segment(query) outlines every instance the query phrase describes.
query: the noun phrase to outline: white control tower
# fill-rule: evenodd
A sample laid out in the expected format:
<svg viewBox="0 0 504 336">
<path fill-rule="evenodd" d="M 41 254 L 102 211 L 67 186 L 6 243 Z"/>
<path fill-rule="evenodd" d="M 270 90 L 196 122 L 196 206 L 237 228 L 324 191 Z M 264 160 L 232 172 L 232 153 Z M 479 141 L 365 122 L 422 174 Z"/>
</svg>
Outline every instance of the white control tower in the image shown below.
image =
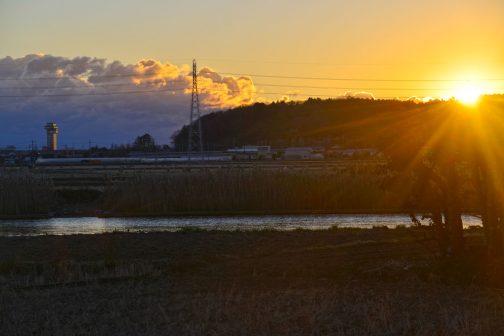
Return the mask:
<svg viewBox="0 0 504 336">
<path fill-rule="evenodd" d="M 53 122 L 50 122 L 45 125 L 45 129 L 47 133 L 47 150 L 50 151 L 56 151 L 57 149 L 57 144 L 58 128 L 57 124 Z"/>
</svg>

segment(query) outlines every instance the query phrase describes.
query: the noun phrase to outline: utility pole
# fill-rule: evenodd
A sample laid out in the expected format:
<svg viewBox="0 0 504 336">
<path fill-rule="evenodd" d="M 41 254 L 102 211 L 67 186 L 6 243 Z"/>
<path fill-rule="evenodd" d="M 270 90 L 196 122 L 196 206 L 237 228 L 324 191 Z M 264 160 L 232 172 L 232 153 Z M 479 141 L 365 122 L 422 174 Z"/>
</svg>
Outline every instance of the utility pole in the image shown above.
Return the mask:
<svg viewBox="0 0 504 336">
<path fill-rule="evenodd" d="M 188 138 L 188 159 L 190 162 L 193 152 L 199 152 L 200 158 L 202 161 L 203 157 L 203 143 L 202 130 L 200 109 L 199 100 L 197 68 L 196 60 L 193 60 L 192 86 L 191 103 L 190 116 Z"/>
</svg>

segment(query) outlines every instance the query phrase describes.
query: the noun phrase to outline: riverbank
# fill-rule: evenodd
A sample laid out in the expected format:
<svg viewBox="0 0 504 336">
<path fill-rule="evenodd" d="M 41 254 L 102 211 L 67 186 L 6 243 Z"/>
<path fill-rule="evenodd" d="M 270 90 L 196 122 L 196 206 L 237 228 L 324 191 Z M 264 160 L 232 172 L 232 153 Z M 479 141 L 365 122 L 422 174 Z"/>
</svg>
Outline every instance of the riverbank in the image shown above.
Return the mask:
<svg viewBox="0 0 504 336">
<path fill-rule="evenodd" d="M 140 217 L 150 217 L 154 218 L 175 216 L 180 217 L 205 216 L 247 216 L 296 215 L 388 215 L 407 214 L 407 211 L 394 209 L 373 209 L 366 211 L 351 209 L 329 210 L 299 210 L 293 209 L 281 210 L 275 209 L 277 210 L 266 210 L 222 211 L 210 211 L 174 212 L 160 212 L 142 213 Z M 139 217 L 139 214 L 132 212 L 104 212 L 99 214 L 99 217 L 108 218 L 118 217 L 129 218 Z M 422 213 L 422 211 L 418 211 L 418 213 Z"/>
<path fill-rule="evenodd" d="M 408 214 L 297 214 L 241 215 L 230 215 L 209 216 L 197 215 L 154 217 L 103 217 L 89 216 L 67 217 L 53 217 L 45 219 L 20 219 L 0 220 L 0 236 L 28 236 L 53 235 L 100 234 L 114 232 L 138 232 L 142 233 L 159 232 L 173 232 L 185 230 L 208 230 L 241 231 L 274 230 L 281 231 L 304 230 L 324 230 L 332 228 L 350 228 L 371 229 L 377 227 L 395 228 L 415 226 Z M 481 219 L 465 214 L 462 218 L 464 228 L 481 227 Z M 429 225 L 429 220 L 425 219 L 422 223 L 425 227 Z"/>
<path fill-rule="evenodd" d="M 504 329 L 504 295 L 502 291 L 489 288 L 473 269 L 463 265 L 442 263 L 436 256 L 436 245 L 429 230 L 412 228 L 386 229 L 335 229 L 319 231 L 255 231 L 241 232 L 190 230 L 172 233 L 118 233 L 94 235 L 19 237 L 0 237 L 0 333 L 55 335 L 73 334 L 198 335 L 270 334 L 283 335 L 329 334 L 353 335 L 360 334 L 456 335 L 463 334 L 491 334 Z M 465 231 L 472 251 L 477 251 L 482 239 L 480 228 Z"/>
<path fill-rule="evenodd" d="M 177 211 L 140 213 L 132 212 L 118 212 L 106 211 L 96 208 L 77 208 L 73 209 L 64 209 L 61 211 L 44 214 L 5 215 L 0 214 L 0 220 L 34 219 L 63 218 L 86 217 L 111 218 L 158 218 L 181 217 L 193 217 L 197 216 L 212 217 L 241 216 L 274 216 L 307 215 L 408 215 L 408 210 L 386 209 L 377 209 L 365 211 L 352 209 L 344 210 L 298 210 L 294 209 L 290 210 L 259 210 L 255 211 L 251 210 L 241 211 L 201 211 L 181 212 Z M 415 213 L 427 213 L 429 211 L 415 210 Z"/>
<path fill-rule="evenodd" d="M 383 165 L 362 165 L 346 161 L 344 165 L 316 170 L 266 170 L 259 168 L 245 171 L 237 168 L 221 170 L 185 171 L 174 172 L 163 170 L 152 172 L 148 170 L 133 169 L 126 175 L 118 175 L 115 179 L 103 177 L 101 171 L 83 174 L 78 167 L 67 168 L 62 176 L 53 171 L 28 170 L 20 172 L 0 172 L 0 218 L 25 218 L 85 216 L 114 217 L 145 217 L 201 215 L 314 214 L 364 214 L 407 213 L 413 210 L 404 192 L 413 186 L 409 184 L 396 185 L 392 182 L 395 175 Z M 476 203 L 469 196 L 461 205 L 465 213 L 477 211 Z M 431 208 L 425 200 L 414 205 L 415 212 Z M 83 183 L 88 179 L 92 182 L 99 174 L 102 185 L 92 186 Z M 75 174 L 83 185 L 68 185 Z"/>
</svg>

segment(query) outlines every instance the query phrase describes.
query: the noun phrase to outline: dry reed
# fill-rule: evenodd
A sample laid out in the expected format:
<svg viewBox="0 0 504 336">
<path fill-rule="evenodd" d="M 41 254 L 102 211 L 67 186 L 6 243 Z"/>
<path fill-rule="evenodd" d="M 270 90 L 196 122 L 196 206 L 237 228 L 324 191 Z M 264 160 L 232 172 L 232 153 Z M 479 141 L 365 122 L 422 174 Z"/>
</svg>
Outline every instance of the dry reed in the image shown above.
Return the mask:
<svg viewBox="0 0 504 336">
<path fill-rule="evenodd" d="M 399 209 L 399 203 L 393 196 L 382 188 L 389 176 L 387 174 L 370 171 L 300 171 L 232 170 L 228 171 L 221 170 L 217 171 L 170 173 L 152 175 L 138 174 L 117 185 L 109 187 L 105 193 L 105 204 L 108 209 L 123 213 L 153 213 L 200 212 L 291 211 L 326 211 Z"/>
<path fill-rule="evenodd" d="M 54 197 L 51 180 L 42 175 L 36 174 L 26 171 L 14 171 L 2 170 L 0 173 L 0 215 L 12 216 L 42 214 L 47 214 L 53 205 Z"/>
</svg>

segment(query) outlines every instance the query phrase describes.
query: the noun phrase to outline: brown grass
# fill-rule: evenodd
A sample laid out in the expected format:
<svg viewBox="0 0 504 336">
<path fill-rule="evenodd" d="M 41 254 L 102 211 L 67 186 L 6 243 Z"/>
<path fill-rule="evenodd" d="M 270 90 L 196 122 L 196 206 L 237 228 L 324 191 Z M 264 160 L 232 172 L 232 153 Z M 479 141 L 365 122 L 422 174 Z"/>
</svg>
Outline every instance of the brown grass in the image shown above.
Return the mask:
<svg viewBox="0 0 504 336">
<path fill-rule="evenodd" d="M 105 204 L 108 209 L 122 213 L 153 213 L 202 212 L 279 211 L 285 210 L 310 211 L 361 210 L 399 209 L 401 203 L 381 187 L 390 176 L 385 172 L 340 170 L 336 171 L 276 171 L 254 170 L 250 171 L 230 170 L 200 172 L 170 173 L 152 175 L 140 174 L 117 186 L 110 187 L 105 194 Z"/>
<path fill-rule="evenodd" d="M 439 285 L 427 286 L 416 283 L 401 283 L 394 286 L 366 285 L 352 285 L 331 288 L 258 290 L 253 291 L 230 288 L 215 292 L 185 293 L 170 284 L 159 283 L 155 289 L 150 284 L 131 283 L 92 285 L 81 288 L 48 289 L 36 292 L 21 293 L 3 290 L 0 305 L 0 330 L 5 335 L 26 334 L 49 335 L 385 335 L 499 335 L 504 328 L 502 317 L 504 306 L 502 294 L 478 289 L 453 288 Z"/>
<path fill-rule="evenodd" d="M 43 175 L 35 174 L 24 171 L 10 171 L 5 169 L 0 171 L 0 215 L 10 215 L 47 214 L 54 204 L 54 194 L 52 188 L 52 182 Z"/>
<path fill-rule="evenodd" d="M 497 335 L 504 329 L 504 293 L 496 289 L 486 289 L 444 274 L 436 257 L 436 248 L 430 237 L 430 232 L 418 229 L 374 230 L 337 229 L 328 231 L 262 232 L 193 232 L 134 234 L 121 233 L 90 236 L 0 238 L 0 334 L 83 335 L 347 335 Z"/>
</svg>

